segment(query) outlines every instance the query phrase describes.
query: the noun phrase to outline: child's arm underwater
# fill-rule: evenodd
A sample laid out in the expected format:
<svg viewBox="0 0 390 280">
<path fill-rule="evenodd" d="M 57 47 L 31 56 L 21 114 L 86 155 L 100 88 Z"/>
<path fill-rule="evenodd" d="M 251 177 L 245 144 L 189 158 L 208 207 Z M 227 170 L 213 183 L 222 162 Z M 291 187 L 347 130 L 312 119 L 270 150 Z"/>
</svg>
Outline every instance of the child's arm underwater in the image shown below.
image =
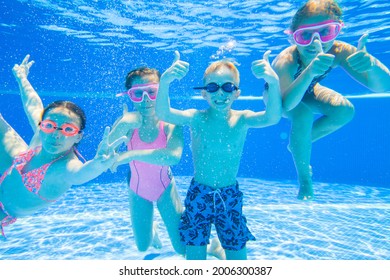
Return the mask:
<svg viewBox="0 0 390 280">
<path fill-rule="evenodd" d="M 348 57 L 340 61 L 340 65 L 356 80 L 371 90 L 375 92 L 379 92 L 390 91 L 390 72 L 388 68 L 377 59 L 373 56 L 368 53 L 365 46 L 368 38 L 368 34 L 366 33 L 361 36 L 358 43 L 358 47 L 354 48 L 353 46 L 347 45 L 348 46 L 342 49 L 347 53 Z"/>
<path fill-rule="evenodd" d="M 83 184 L 99 176 L 113 165 L 117 159 L 118 155 L 115 150 L 120 145 L 126 140 L 125 136 L 121 137 L 110 144 L 109 139 L 110 128 L 106 126 L 104 133 L 103 138 L 98 147 L 95 157 L 83 164 L 79 161 L 78 164 L 72 164 L 72 161 L 68 165 L 68 174 L 65 174 L 64 178 L 67 178 L 67 183 L 71 185 L 78 185 Z"/>
<path fill-rule="evenodd" d="M 177 164 L 180 161 L 183 149 L 183 130 L 181 126 L 170 125 L 169 126 L 169 131 L 167 134 L 167 144 L 166 148 L 155 149 L 135 150 L 128 151 L 120 154 L 117 160 L 112 169 L 112 171 L 115 171 L 117 166 L 128 163 L 133 160 L 135 160 L 157 165 L 168 166 Z"/>
<path fill-rule="evenodd" d="M 123 136 L 127 136 L 130 130 L 132 130 L 136 128 L 139 128 L 142 122 L 142 117 L 139 113 L 135 112 L 128 112 L 128 109 L 127 104 L 123 103 L 123 114 L 117 119 L 113 125 L 110 133 L 109 136 L 110 143 Z"/>
<path fill-rule="evenodd" d="M 265 52 L 262 60 L 257 60 L 252 62 L 252 71 L 255 77 L 259 79 L 263 77 L 269 86 L 267 93 L 267 103 L 266 110 L 259 112 L 255 112 L 247 110 L 245 116 L 246 124 L 250 127 L 264 127 L 272 125 L 278 123 L 281 118 L 282 112 L 282 103 L 280 91 L 279 79 L 277 75 L 270 65 L 269 60 L 269 55 L 271 51 Z"/>
<path fill-rule="evenodd" d="M 35 133 L 39 125 L 38 124 L 41 119 L 44 108 L 41 99 L 28 80 L 27 77 L 28 76 L 30 67 L 33 65 L 34 61 L 28 61 L 31 55 L 27 55 L 24 59 L 20 65 L 15 64 L 12 70 L 17 82 L 18 82 L 22 101 L 24 110 L 28 118 L 30 125 Z"/>
<path fill-rule="evenodd" d="M 170 106 L 169 91 L 169 87 L 172 82 L 176 79 L 180 80 L 182 78 L 188 73 L 189 67 L 188 63 L 180 60 L 180 55 L 178 51 L 175 51 L 175 58 L 173 64 L 162 75 L 160 79 L 159 90 L 157 95 L 155 111 L 158 118 L 166 122 L 178 125 L 189 125 L 196 111 L 195 109 L 181 110 L 174 109 Z"/>
<path fill-rule="evenodd" d="M 295 69 L 295 65 L 290 62 L 294 60 L 285 54 L 285 56 L 279 56 L 278 59 L 273 62 L 273 66 L 280 79 L 280 85 L 283 104 L 282 104 L 284 111 L 289 111 L 295 108 L 301 101 L 311 83 L 315 77 L 324 74 L 333 64 L 335 57 L 333 54 L 325 53 L 323 52 L 321 43 L 317 39 L 313 43 L 318 53 L 317 55 L 295 80 L 293 72 Z"/>
</svg>

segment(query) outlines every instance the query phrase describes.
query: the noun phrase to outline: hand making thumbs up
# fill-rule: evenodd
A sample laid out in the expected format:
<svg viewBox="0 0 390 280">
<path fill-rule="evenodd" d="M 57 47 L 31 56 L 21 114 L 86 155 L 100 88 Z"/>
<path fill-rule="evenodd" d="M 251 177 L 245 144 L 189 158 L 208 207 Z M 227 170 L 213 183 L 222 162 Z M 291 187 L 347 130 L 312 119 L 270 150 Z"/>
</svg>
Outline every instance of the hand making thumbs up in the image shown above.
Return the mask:
<svg viewBox="0 0 390 280">
<path fill-rule="evenodd" d="M 278 76 L 271 66 L 269 62 L 269 56 L 271 52 L 270 50 L 269 50 L 264 53 L 263 57 L 264 58 L 260 60 L 256 60 L 252 62 L 251 70 L 255 77 L 259 79 L 263 78 L 269 83 L 277 81 L 278 83 L 279 79 Z"/>
<path fill-rule="evenodd" d="M 356 52 L 347 57 L 347 62 L 352 69 L 357 72 L 360 73 L 366 72 L 372 70 L 373 66 L 375 65 L 375 61 L 374 57 L 369 54 L 366 50 L 366 45 L 365 47 L 368 37 L 368 33 L 364 33 L 361 37 L 358 42 L 358 46 L 357 47 Z"/>
<path fill-rule="evenodd" d="M 161 78 L 161 80 L 163 80 L 169 83 L 170 83 L 176 79 L 180 80 L 182 78 L 188 73 L 189 69 L 189 63 L 180 60 L 180 53 L 177 51 L 175 51 L 175 57 L 172 64 L 163 74 Z"/>
</svg>

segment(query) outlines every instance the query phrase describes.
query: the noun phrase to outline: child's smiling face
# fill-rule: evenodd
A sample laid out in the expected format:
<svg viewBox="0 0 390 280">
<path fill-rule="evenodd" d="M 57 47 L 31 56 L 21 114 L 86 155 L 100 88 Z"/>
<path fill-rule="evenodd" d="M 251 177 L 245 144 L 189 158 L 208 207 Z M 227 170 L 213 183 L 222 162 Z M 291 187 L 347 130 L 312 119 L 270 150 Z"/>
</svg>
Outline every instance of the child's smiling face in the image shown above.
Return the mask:
<svg viewBox="0 0 390 280">
<path fill-rule="evenodd" d="M 225 92 L 221 87 L 215 92 L 207 92 L 206 90 L 202 90 L 202 95 L 208 102 L 211 107 L 217 109 L 230 109 L 231 106 L 234 100 L 237 99 L 240 93 L 240 90 L 235 90 L 231 92 Z M 227 67 L 221 67 L 210 73 L 205 76 L 204 81 L 205 86 L 211 83 L 215 83 L 220 86 L 226 83 L 232 83 L 238 87 L 238 81 L 235 74 Z"/>
</svg>

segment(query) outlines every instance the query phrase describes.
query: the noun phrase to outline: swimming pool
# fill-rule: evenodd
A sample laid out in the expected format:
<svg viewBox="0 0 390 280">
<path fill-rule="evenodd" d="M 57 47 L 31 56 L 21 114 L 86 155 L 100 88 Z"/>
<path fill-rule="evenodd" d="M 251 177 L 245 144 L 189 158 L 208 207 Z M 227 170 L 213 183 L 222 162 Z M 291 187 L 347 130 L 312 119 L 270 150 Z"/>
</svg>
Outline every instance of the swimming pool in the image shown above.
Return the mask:
<svg viewBox="0 0 390 280">
<path fill-rule="evenodd" d="M 115 99 L 115 94 L 123 90 L 124 77 L 131 68 L 146 64 L 163 71 L 172 63 L 174 49 L 180 50 L 183 59 L 191 63 L 190 73 L 183 81 L 173 84 L 172 105 L 183 108 L 206 106 L 191 89 L 202 81 L 203 71 L 210 61 L 226 57 L 237 61 L 241 76 L 242 99 L 236 102 L 233 108 L 259 110 L 263 104 L 259 97 L 263 82 L 255 79 L 250 71 L 250 62 L 261 57 L 268 48 L 272 50 L 271 59 L 290 43 L 283 32 L 288 26 L 290 18 L 302 1 L 231 1 L 227 0 L 213 1 L 96 1 L 13 0 L 4 2 L 0 11 L 0 111 L 7 120 L 27 141 L 33 134 L 24 116 L 17 85 L 11 73 L 12 66 L 29 53 L 36 62 L 29 76 L 32 83 L 43 98 L 45 105 L 56 99 L 69 99 L 84 107 L 88 117 L 84 138 L 80 145 L 81 153 L 88 159 L 92 158 L 103 133 L 104 126 L 110 126 L 121 113 L 124 99 Z M 331 79 L 325 79 L 323 83 L 350 97 L 356 109 L 355 119 L 342 129 L 313 145 L 313 164 L 316 200 L 306 204 L 295 199 L 297 191 L 294 166 L 287 150 L 289 123 L 284 119 L 277 125 L 265 129 L 249 131 L 239 171 L 240 182 L 246 198 L 244 212 L 248 219 L 248 224 L 258 241 L 248 243 L 248 259 L 300 259 L 389 260 L 390 156 L 389 93 L 373 95 L 336 68 Z M 0 259 L 116 259 L 175 258 L 164 229 L 159 228 L 164 246 L 161 250 L 150 249 L 147 253 L 137 253 L 130 225 L 126 186 L 127 168 L 120 168 L 116 174 L 105 173 L 89 185 L 73 187 L 64 198 L 46 210 L 20 220 L 6 229 L 9 239 L 0 243 Z M 389 67 L 390 63 L 390 18 L 388 14 L 390 3 L 377 0 L 355 1 L 341 0 L 340 3 L 344 11 L 345 30 L 339 38 L 354 45 L 365 30 L 370 32 L 367 49 Z M 173 167 L 183 198 L 193 171 L 189 146 L 189 131 L 185 130 L 186 144 L 181 162 Z"/>
<path fill-rule="evenodd" d="M 244 193 L 244 212 L 248 220 L 248 225 L 257 240 L 248 243 L 248 259 L 257 260 L 390 260 L 390 204 L 390 190 L 386 188 L 340 184 L 315 184 L 315 190 L 318 194 L 314 202 L 302 202 L 295 199 L 297 188 L 294 182 L 287 181 L 279 182 L 239 178 L 241 189 Z M 182 259 L 175 255 L 157 211 L 155 213 L 160 225 L 159 231 L 163 249 L 150 248 L 147 252 L 138 252 L 136 248 L 130 222 L 127 198 L 127 187 L 125 183 L 115 184 L 94 184 L 72 188 L 66 196 L 48 209 L 28 218 L 23 218 L 5 229 L 9 240 L 0 243 L 0 255 L 2 259 L 21 260 L 99 260 L 103 259 L 114 260 L 136 260 L 156 258 Z M 183 199 L 191 177 L 179 176 L 177 180 L 179 192 Z"/>
</svg>

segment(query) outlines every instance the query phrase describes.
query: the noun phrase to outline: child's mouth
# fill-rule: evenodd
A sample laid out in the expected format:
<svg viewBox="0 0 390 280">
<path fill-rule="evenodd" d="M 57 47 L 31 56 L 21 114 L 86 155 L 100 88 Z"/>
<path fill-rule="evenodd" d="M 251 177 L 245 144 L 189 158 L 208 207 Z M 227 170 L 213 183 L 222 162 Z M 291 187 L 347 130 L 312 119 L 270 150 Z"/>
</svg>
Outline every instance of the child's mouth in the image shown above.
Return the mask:
<svg viewBox="0 0 390 280">
<path fill-rule="evenodd" d="M 217 105 L 224 105 L 229 103 L 230 99 L 228 98 L 224 100 L 216 100 L 213 102 Z"/>
</svg>

